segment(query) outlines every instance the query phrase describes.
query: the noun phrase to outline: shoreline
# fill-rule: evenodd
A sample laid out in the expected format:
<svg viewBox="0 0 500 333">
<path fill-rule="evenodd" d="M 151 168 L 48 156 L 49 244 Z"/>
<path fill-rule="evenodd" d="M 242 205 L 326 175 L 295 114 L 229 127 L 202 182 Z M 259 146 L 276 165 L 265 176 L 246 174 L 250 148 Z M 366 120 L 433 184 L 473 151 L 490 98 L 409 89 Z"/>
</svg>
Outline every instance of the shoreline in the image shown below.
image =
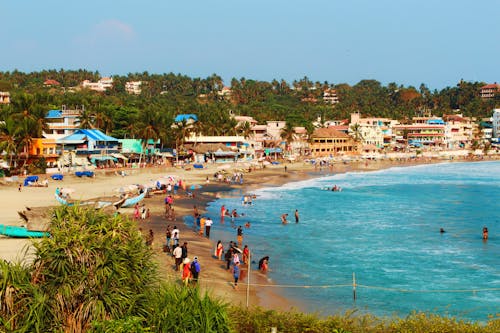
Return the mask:
<svg viewBox="0 0 500 333">
<path fill-rule="evenodd" d="M 435 160 L 422 159 L 403 161 L 381 161 L 338 163 L 332 168 L 317 169 L 302 162 L 287 163 L 288 171 L 284 171 L 284 164 L 269 167 L 244 174 L 245 183 L 241 185 L 232 185 L 214 182 L 212 175 L 217 169 L 213 166 L 199 170 L 186 170 L 169 167 L 142 169 L 126 177 L 98 174 L 95 179 L 83 180 L 72 176 L 60 183 L 52 181 L 48 188 L 23 188 L 19 194 L 16 186 L 0 186 L 0 209 L 5 213 L 0 224 L 13 224 L 14 216 L 18 222 L 17 211 L 25 206 L 36 206 L 47 207 L 56 205 L 53 195 L 56 186 L 74 187 L 77 191 L 74 198 L 85 194 L 85 198 L 112 193 L 114 188 L 126 184 L 144 182 L 164 174 L 172 174 L 185 180 L 189 184 L 202 184 L 202 189 L 198 190 L 194 199 L 186 196 L 177 196 L 173 205 L 176 211 L 177 221 L 165 221 L 163 201 L 165 195 L 153 195 L 143 201 L 150 210 L 152 216 L 145 221 L 139 220 L 136 225 L 146 233 L 149 228 L 155 233 L 153 247 L 160 274 L 167 281 L 180 281 L 180 273 L 173 270 L 173 259 L 162 251 L 166 226 L 176 224 L 180 231 L 180 242 L 188 241 L 188 257 L 198 256 L 202 269 L 199 282 L 202 292 L 206 291 L 230 304 L 247 306 L 246 277 L 240 279 L 240 287 L 238 291 L 234 291 L 231 283 L 232 275 L 225 270 L 224 261 L 218 261 L 213 255 L 215 240 L 202 237 L 185 223 L 185 216 L 192 216 L 193 205 L 197 206 L 201 214 L 205 213 L 207 205 L 225 193 L 238 189 L 247 193 L 259 188 L 279 186 L 287 183 L 325 176 L 334 173 L 375 171 L 395 167 L 403 167 L 423 164 L 465 162 L 477 162 L 465 159 L 445 160 Z M 284 310 L 299 310 L 307 312 L 298 300 L 286 298 L 276 287 L 250 287 L 248 302 L 249 307 L 260 306 L 267 309 Z M 29 259 L 29 255 L 24 254 L 23 250 L 29 240 L 0 238 L 0 258 L 12 261 Z M 251 284 L 270 284 L 264 275 L 252 269 Z M 122 208 L 121 213 L 132 217 L 133 208 Z M 210 179 L 210 184 L 205 183 L 206 176 Z M 217 227 L 218 220 L 214 219 L 214 227 Z M 229 242 L 223 241 L 224 247 Z M 481 162 L 495 159 L 485 159 Z"/>
</svg>

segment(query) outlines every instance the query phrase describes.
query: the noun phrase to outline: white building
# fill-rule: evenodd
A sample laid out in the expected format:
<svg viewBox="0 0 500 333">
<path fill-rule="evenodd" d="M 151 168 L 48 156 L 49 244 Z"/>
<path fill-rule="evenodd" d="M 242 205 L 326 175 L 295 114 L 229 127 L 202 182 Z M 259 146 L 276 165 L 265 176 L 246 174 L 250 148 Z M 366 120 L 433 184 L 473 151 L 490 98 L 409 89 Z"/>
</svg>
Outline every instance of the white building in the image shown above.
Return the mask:
<svg viewBox="0 0 500 333">
<path fill-rule="evenodd" d="M 10 104 L 10 93 L 8 92 L 0 92 L 0 104 Z"/>
<path fill-rule="evenodd" d="M 84 80 L 81 85 L 83 89 L 84 88 L 100 92 L 104 92 L 108 89 L 113 87 L 113 78 L 109 77 L 103 77 L 97 82 L 92 82 L 89 80 Z"/>
<path fill-rule="evenodd" d="M 494 109 L 493 112 L 492 119 L 493 131 L 493 135 L 495 138 L 499 138 L 500 136 L 500 109 Z"/>
<path fill-rule="evenodd" d="M 125 83 L 125 89 L 127 93 L 132 94 L 138 95 L 141 93 L 141 89 L 142 81 L 130 81 Z"/>
<path fill-rule="evenodd" d="M 48 126 L 48 131 L 43 133 L 43 137 L 57 140 L 72 134 L 79 128 L 79 117 L 82 111 L 84 111 L 84 105 L 80 108 L 70 109 L 69 110 L 64 104 L 60 110 L 49 110 L 45 118 Z"/>
</svg>

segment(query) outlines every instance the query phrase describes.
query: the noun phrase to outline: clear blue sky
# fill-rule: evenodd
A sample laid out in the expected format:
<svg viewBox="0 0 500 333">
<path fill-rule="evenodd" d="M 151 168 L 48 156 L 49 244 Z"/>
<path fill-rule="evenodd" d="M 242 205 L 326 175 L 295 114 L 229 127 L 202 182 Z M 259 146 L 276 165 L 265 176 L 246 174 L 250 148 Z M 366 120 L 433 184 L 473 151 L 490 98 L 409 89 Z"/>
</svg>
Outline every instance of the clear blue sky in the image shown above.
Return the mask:
<svg viewBox="0 0 500 333">
<path fill-rule="evenodd" d="M 375 79 L 385 84 L 391 82 L 418 87 L 422 82 L 433 90 L 455 85 L 462 78 L 467 81 L 500 82 L 500 0 L 422 0 L 418 1 L 404 0 L 225 0 L 154 0 L 88 0 L 84 1 L 62 0 L 0 0 L 0 70 L 29 72 L 47 69 L 85 69 L 99 72 L 104 76 L 147 71 L 151 73 L 179 73 L 194 77 L 206 77 L 214 73 L 220 75 L 228 86 L 232 77 L 261 80 L 284 79 L 290 82 L 305 76 L 314 81 L 355 84 L 363 79 Z"/>
</svg>

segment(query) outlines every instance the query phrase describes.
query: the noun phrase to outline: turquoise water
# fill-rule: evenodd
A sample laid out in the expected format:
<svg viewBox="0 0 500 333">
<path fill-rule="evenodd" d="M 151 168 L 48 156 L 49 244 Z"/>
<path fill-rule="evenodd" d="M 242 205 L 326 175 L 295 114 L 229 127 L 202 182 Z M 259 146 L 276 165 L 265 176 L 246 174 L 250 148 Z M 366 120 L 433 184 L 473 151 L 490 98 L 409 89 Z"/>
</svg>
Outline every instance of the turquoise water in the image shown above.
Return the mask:
<svg viewBox="0 0 500 333">
<path fill-rule="evenodd" d="M 209 205 L 209 214 L 214 218 L 213 239 L 222 239 L 225 244 L 236 239 L 235 227 L 251 221 L 251 229 L 244 229 L 245 243 L 249 245 L 256 259 L 266 255 L 271 256 L 269 277 L 274 283 L 291 287 L 277 290 L 286 296 L 300 300 L 309 310 L 326 314 L 342 312 L 353 308 L 383 316 L 396 314 L 404 317 L 413 310 L 426 311 L 480 321 L 486 320 L 488 314 L 500 313 L 500 162 L 450 163 L 390 169 L 373 172 L 339 174 L 255 191 L 258 196 L 251 207 L 242 207 L 239 192 L 230 198 L 221 199 Z M 221 204 L 245 213 L 246 217 L 220 224 L 218 216 Z M 352 279 L 354 272 L 358 283 L 357 300 L 353 302 Z M 329 192 L 321 189 L 334 184 L 341 185 L 343 192 Z M 486 243 L 482 241 L 482 226 L 488 226 L 490 238 Z M 280 224 L 280 214 L 289 213 L 290 225 Z M 297 208 L 301 216 L 300 224 L 295 224 L 292 214 Z M 447 231 L 441 235 L 439 228 L 443 228 Z"/>
</svg>

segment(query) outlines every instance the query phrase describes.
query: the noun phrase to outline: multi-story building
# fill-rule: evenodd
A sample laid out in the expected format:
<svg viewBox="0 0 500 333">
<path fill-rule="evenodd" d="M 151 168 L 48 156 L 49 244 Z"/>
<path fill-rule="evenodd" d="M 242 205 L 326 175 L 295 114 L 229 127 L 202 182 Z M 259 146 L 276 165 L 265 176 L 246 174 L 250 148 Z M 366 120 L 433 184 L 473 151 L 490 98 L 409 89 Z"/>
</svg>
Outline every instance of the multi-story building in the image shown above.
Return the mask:
<svg viewBox="0 0 500 333">
<path fill-rule="evenodd" d="M 100 92 L 103 92 L 113 87 L 113 78 L 108 77 L 104 77 L 96 82 L 92 82 L 89 80 L 84 80 L 81 85 L 82 85 L 82 88 L 86 88 L 92 90 Z"/>
<path fill-rule="evenodd" d="M 500 109 L 494 109 L 493 112 L 492 118 L 493 134 L 494 138 L 500 138 Z"/>
<path fill-rule="evenodd" d="M 492 84 L 488 84 L 482 87 L 481 86 L 480 93 L 481 98 L 486 99 L 492 98 L 496 96 L 495 95 L 500 93 L 500 84 L 497 84 L 496 82 Z"/>
<path fill-rule="evenodd" d="M 326 103 L 331 104 L 335 104 L 339 103 L 339 99 L 336 91 L 337 90 L 329 88 L 331 89 L 326 89 L 323 93 L 323 101 Z"/>
<path fill-rule="evenodd" d="M 358 136 L 364 145 L 373 145 L 378 148 L 382 148 L 390 144 L 392 137 L 392 125 L 396 123 L 392 119 L 372 117 L 362 118 L 359 113 L 353 113 L 351 116 L 351 121 L 349 127 L 349 134 L 354 137 Z M 354 133 L 354 130 L 358 131 L 360 133 Z"/>
<path fill-rule="evenodd" d="M 137 95 L 141 94 L 141 89 L 142 81 L 128 81 L 130 82 L 126 82 L 125 87 L 126 92 L 130 94 L 134 94 Z"/>
<path fill-rule="evenodd" d="M 318 128 L 312 134 L 310 146 L 310 150 L 313 157 L 332 157 L 341 154 L 349 154 L 357 151 L 357 146 L 352 137 L 346 134 L 330 128 Z"/>
<path fill-rule="evenodd" d="M 0 92 L 0 104 L 10 104 L 10 93 L 8 92 Z"/>
<path fill-rule="evenodd" d="M 56 166 L 59 155 L 57 151 L 56 139 L 38 138 L 34 138 L 31 142 L 28 152 L 30 160 L 36 160 L 42 158 L 46 160 L 47 166 L 51 167 Z"/>
<path fill-rule="evenodd" d="M 71 134 L 77 129 L 79 128 L 79 118 L 81 114 L 84 110 L 84 106 L 82 104 L 81 108 L 77 107 L 73 109 L 68 109 L 64 104 L 60 110 L 49 110 L 45 118 L 48 126 L 48 131 L 43 133 L 43 136 L 46 138 L 58 139 Z"/>
<path fill-rule="evenodd" d="M 464 117 L 460 114 L 454 114 L 452 115 L 443 115 L 443 119 L 445 122 L 445 139 L 446 147 L 450 149 L 463 148 L 466 146 L 470 145 L 474 130 L 476 124 L 474 123 L 472 119 L 468 117 Z"/>
<path fill-rule="evenodd" d="M 428 120 L 428 123 L 415 123 L 408 125 L 397 124 L 392 127 L 394 137 L 397 142 L 405 142 L 411 145 L 418 146 L 441 146 L 445 145 L 445 125 L 443 120 Z"/>
</svg>

